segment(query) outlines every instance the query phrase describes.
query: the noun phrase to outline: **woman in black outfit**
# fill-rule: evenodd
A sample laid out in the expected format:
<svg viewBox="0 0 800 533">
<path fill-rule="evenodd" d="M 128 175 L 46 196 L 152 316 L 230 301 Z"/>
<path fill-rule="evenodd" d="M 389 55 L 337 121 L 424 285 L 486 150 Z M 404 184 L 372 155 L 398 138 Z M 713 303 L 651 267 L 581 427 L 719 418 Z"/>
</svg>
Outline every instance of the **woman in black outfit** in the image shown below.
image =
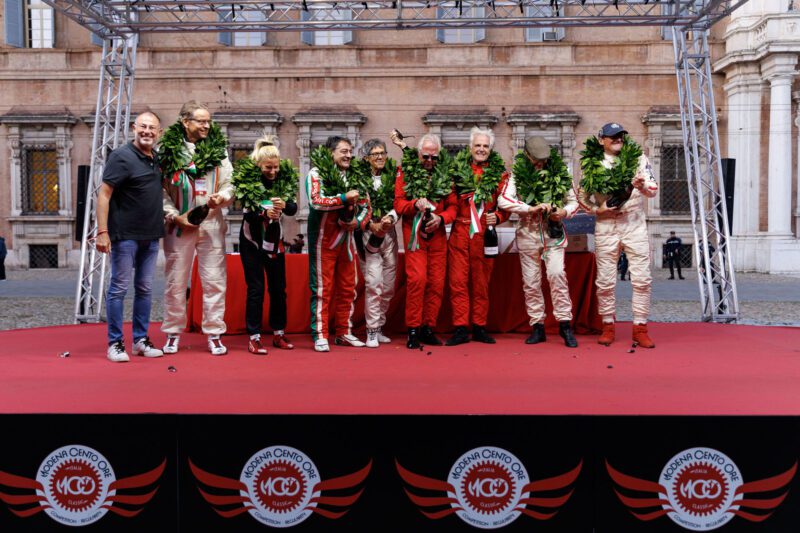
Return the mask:
<svg viewBox="0 0 800 533">
<path fill-rule="evenodd" d="M 246 317 L 246 326 L 249 337 L 248 351 L 258 355 L 267 355 L 267 350 L 261 340 L 265 271 L 269 292 L 269 325 L 273 332 L 273 346 L 280 349 L 293 349 L 293 345 L 285 335 L 287 318 L 285 256 L 281 220 L 284 215 L 293 216 L 297 213 L 296 197 L 298 185 L 298 173 L 288 160 L 280 161 L 280 154 L 273 137 L 265 136 L 257 140 L 250 156 L 237 162 L 233 180 L 237 190 L 237 197 L 243 205 L 243 219 L 239 240 L 239 249 L 247 286 Z"/>
</svg>

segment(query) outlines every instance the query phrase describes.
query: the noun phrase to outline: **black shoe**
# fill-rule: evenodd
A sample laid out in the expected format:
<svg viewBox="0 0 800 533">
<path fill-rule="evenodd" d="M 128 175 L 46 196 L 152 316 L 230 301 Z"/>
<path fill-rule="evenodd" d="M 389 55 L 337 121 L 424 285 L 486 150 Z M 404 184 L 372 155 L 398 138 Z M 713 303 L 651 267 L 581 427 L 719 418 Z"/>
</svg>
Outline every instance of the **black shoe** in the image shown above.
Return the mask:
<svg viewBox="0 0 800 533">
<path fill-rule="evenodd" d="M 540 343 L 546 340 L 544 325 L 545 324 L 539 323 L 532 325 L 532 333 L 525 341 L 526 344 L 535 344 Z"/>
<path fill-rule="evenodd" d="M 473 328 L 472 336 L 472 340 L 488 344 L 495 344 L 496 340 L 489 335 L 484 327 L 475 325 Z"/>
<path fill-rule="evenodd" d="M 419 340 L 424 344 L 434 346 L 440 346 L 444 343 L 435 335 L 430 326 L 425 325 L 420 328 L 419 333 Z"/>
<path fill-rule="evenodd" d="M 578 346 L 578 343 L 571 328 L 570 321 L 561 321 L 559 324 L 559 334 L 564 340 L 565 345 L 568 347 L 573 348 Z"/>
<path fill-rule="evenodd" d="M 408 333 L 407 348 L 412 349 L 416 349 L 420 348 L 420 341 L 418 335 L 418 328 L 409 328 Z"/>
<path fill-rule="evenodd" d="M 455 331 L 453 335 L 446 341 L 445 346 L 453 346 L 468 343 L 470 340 L 467 330 L 466 326 L 458 326 Z"/>
<path fill-rule="evenodd" d="M 675 279 L 673 275 L 672 277 L 669 277 L 668 280 L 673 280 Z"/>
<path fill-rule="evenodd" d="M 685 280 L 685 278 L 683 277 L 679 277 L 680 280 Z"/>
</svg>

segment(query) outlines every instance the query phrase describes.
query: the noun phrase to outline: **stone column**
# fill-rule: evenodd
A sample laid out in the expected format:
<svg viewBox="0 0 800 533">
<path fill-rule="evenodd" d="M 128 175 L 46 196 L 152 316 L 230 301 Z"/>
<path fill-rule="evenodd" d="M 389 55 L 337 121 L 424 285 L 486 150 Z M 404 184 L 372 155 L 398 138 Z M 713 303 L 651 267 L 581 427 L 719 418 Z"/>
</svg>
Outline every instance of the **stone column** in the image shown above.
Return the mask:
<svg viewBox="0 0 800 533">
<path fill-rule="evenodd" d="M 796 167 L 796 190 L 797 192 L 795 214 L 795 236 L 800 239 L 800 134 L 798 134 L 798 138 L 797 149 L 798 159 Z M 798 91 L 793 93 L 793 99 L 798 108 L 798 112 L 793 124 L 800 129 L 800 91 Z"/>
<path fill-rule="evenodd" d="M 728 121 L 728 157 L 736 159 L 736 178 L 733 217 L 733 236 L 743 236 L 756 234 L 759 230 L 759 195 L 761 128 L 761 99 L 764 86 L 757 63 L 743 63 L 736 65 L 727 72 L 727 81 L 724 86 L 728 99 L 729 114 Z"/>
<path fill-rule="evenodd" d="M 770 123 L 768 177 L 768 231 L 771 236 L 791 237 L 792 148 L 791 143 L 791 87 L 797 61 L 797 54 L 774 54 L 762 62 L 762 74 L 770 83 Z"/>
</svg>

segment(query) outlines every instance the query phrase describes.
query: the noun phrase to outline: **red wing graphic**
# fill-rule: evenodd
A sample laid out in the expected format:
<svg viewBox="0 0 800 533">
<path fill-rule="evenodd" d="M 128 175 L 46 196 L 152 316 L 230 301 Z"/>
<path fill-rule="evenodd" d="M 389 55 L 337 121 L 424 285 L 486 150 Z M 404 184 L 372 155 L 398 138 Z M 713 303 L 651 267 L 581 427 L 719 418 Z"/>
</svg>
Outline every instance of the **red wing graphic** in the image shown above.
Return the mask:
<svg viewBox="0 0 800 533">
<path fill-rule="evenodd" d="M 324 494 L 312 497 L 306 509 L 330 519 L 335 519 L 339 518 L 348 512 L 350 507 L 357 501 L 363 492 L 363 488 L 350 495 L 330 496 L 323 493 L 328 491 L 345 491 L 354 489 L 364 481 L 371 470 L 371 460 L 365 467 L 353 473 L 336 478 L 321 481 L 312 488 L 312 494 L 319 492 Z M 217 514 L 226 518 L 234 517 L 257 507 L 249 496 L 242 496 L 239 491 L 249 495 L 248 487 L 239 480 L 216 475 L 199 468 L 189 459 L 190 468 L 200 484 L 221 491 L 235 491 L 237 494 L 216 494 L 210 493 L 198 487 L 200 494 L 212 507 Z"/>
<path fill-rule="evenodd" d="M 0 486 L 15 489 L 15 492 L 26 491 L 28 493 L 21 493 L 9 494 L 4 492 L 0 492 L 0 500 L 9 506 L 9 510 L 14 514 L 20 517 L 25 518 L 38 513 L 45 509 L 50 507 L 45 497 L 36 494 L 35 491 L 39 491 L 44 492 L 44 487 L 36 480 L 15 475 L 0 471 Z"/>
<path fill-rule="evenodd" d="M 121 479 L 114 482 L 109 486 L 108 492 L 116 490 L 117 494 L 107 496 L 101 507 L 125 517 L 133 517 L 140 513 L 144 507 L 156 494 L 158 487 L 154 488 L 150 491 L 143 494 L 124 494 L 127 489 L 142 489 L 152 485 L 158 481 L 166 465 L 166 458 L 159 466 L 152 470 L 143 474 Z M 7 504 L 12 513 L 23 518 L 31 516 L 51 507 L 45 495 L 31 494 L 8 494 L 0 491 L 0 500 Z M 22 477 L 0 471 L 0 485 L 14 489 L 45 492 L 44 487 L 36 480 Z M 118 508 L 115 504 L 124 506 Z"/>
<path fill-rule="evenodd" d="M 760 522 L 769 517 L 772 513 L 784 500 L 788 493 L 788 489 L 783 490 L 791 481 L 796 473 L 798 465 L 796 461 L 787 471 L 772 477 L 743 484 L 736 489 L 735 498 L 731 505 L 726 511 L 753 522 Z M 674 511 L 670 506 L 670 502 L 666 499 L 667 489 L 658 483 L 626 475 L 615 469 L 606 461 L 607 470 L 611 478 L 617 486 L 630 492 L 651 493 L 646 496 L 630 497 L 615 489 L 616 494 L 620 500 L 636 518 L 645 521 L 653 520 Z M 775 492 L 781 493 L 767 498 L 748 498 L 747 494 Z M 765 513 L 754 513 L 749 510 L 769 511 Z M 650 511 L 640 512 L 650 507 Z"/>
<path fill-rule="evenodd" d="M 569 499 L 573 492 L 571 486 L 577 478 L 582 468 L 582 460 L 577 466 L 567 473 L 551 478 L 531 482 L 522 487 L 521 494 L 534 493 L 527 497 L 520 500 L 514 510 L 540 520 L 546 520 L 555 516 L 560 509 Z M 422 514 L 431 519 L 439 519 L 463 510 L 457 498 L 449 497 L 447 493 L 455 494 L 456 490 L 451 483 L 417 474 L 406 469 L 396 460 L 396 466 L 400 476 L 406 484 L 418 491 L 439 492 L 436 496 L 423 496 L 415 493 L 408 489 L 404 489 L 410 500 L 419 507 Z M 535 493 L 550 493 L 546 496 L 540 496 Z M 437 510 L 442 507 L 447 508 Z"/>
</svg>

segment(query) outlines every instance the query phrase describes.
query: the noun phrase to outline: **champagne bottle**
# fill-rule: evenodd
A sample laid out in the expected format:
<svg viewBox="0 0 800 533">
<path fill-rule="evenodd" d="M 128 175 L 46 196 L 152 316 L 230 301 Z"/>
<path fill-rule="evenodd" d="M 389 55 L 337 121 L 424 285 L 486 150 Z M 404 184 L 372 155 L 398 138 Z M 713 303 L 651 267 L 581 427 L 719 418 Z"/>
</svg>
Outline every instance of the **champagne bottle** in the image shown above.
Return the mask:
<svg viewBox="0 0 800 533">
<path fill-rule="evenodd" d="M 374 233 L 371 233 L 368 239 L 365 247 L 367 251 L 371 253 L 375 253 L 379 252 L 382 244 L 384 242 L 385 236 L 379 236 Z M 379 223 L 380 223 L 380 219 L 373 221 Z"/>
<path fill-rule="evenodd" d="M 206 218 L 209 212 L 209 208 L 207 204 L 203 204 L 195 207 L 188 212 L 187 218 L 188 222 L 198 227 Z"/>
<path fill-rule="evenodd" d="M 488 225 L 484 234 L 484 258 L 496 258 L 499 254 L 499 241 L 497 232 L 494 225 Z M 486 212 L 488 214 L 495 213 L 494 208 Z"/>
<path fill-rule="evenodd" d="M 421 227 L 419 231 L 421 237 L 425 240 L 429 240 L 433 237 L 433 233 L 428 233 L 425 229 L 428 223 L 432 221 L 433 219 L 432 211 L 431 207 L 427 207 L 421 221 Z"/>
<path fill-rule="evenodd" d="M 347 204 L 344 208 L 339 210 L 339 220 L 345 223 L 350 223 L 353 219 L 355 215 L 355 209 L 353 204 Z"/>
<path fill-rule="evenodd" d="M 269 220 L 266 224 L 263 240 L 262 247 L 267 253 L 277 253 L 279 249 L 279 245 L 281 238 L 281 228 L 279 220 Z"/>
</svg>

